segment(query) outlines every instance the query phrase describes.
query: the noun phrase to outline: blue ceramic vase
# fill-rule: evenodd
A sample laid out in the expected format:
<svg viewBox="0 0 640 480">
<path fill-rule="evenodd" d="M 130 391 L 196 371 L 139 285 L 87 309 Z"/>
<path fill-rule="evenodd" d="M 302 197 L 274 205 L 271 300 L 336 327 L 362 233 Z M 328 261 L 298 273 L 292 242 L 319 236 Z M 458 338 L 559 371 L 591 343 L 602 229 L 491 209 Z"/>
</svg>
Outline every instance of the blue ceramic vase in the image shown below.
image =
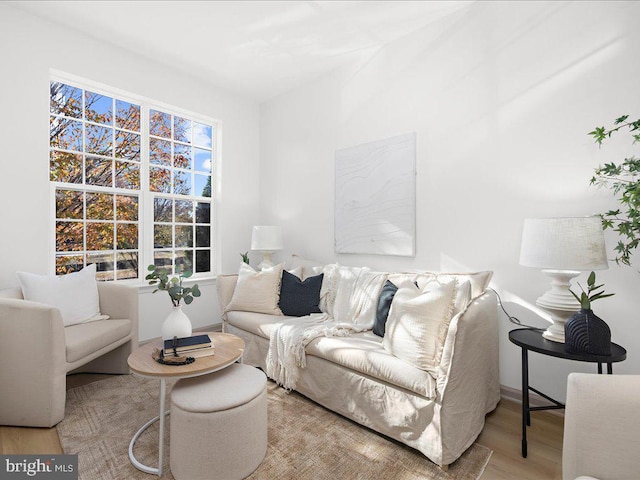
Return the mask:
<svg viewBox="0 0 640 480">
<path fill-rule="evenodd" d="M 611 355 L 611 332 L 609 327 L 604 321 L 594 314 L 591 309 L 582 309 L 568 319 L 565 325 L 565 348 L 568 353 L 607 356 Z"/>
</svg>

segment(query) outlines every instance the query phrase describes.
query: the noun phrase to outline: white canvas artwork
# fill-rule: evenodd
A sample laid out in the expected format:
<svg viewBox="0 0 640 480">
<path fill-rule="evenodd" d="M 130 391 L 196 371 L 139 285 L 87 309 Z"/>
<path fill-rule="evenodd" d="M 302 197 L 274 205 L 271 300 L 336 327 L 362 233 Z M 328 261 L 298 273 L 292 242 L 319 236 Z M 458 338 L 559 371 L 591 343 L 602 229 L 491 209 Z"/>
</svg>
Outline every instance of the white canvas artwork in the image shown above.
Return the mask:
<svg viewBox="0 0 640 480">
<path fill-rule="evenodd" d="M 415 256 L 416 136 L 415 132 L 353 147 L 337 150 L 335 160 L 335 252 L 343 253 Z"/>
</svg>

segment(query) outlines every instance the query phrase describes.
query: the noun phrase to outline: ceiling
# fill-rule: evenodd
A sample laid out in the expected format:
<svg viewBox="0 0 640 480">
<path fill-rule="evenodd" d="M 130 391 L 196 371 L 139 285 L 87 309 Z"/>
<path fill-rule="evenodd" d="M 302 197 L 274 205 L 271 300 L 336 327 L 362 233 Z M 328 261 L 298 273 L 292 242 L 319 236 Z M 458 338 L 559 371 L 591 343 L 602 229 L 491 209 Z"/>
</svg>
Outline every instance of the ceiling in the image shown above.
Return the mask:
<svg viewBox="0 0 640 480">
<path fill-rule="evenodd" d="M 340 66 L 373 54 L 382 46 L 470 5 L 471 1 L 119 1 L 22 1 L 11 2 L 14 6 L 134 52 L 260 102 L 297 87 Z"/>
</svg>

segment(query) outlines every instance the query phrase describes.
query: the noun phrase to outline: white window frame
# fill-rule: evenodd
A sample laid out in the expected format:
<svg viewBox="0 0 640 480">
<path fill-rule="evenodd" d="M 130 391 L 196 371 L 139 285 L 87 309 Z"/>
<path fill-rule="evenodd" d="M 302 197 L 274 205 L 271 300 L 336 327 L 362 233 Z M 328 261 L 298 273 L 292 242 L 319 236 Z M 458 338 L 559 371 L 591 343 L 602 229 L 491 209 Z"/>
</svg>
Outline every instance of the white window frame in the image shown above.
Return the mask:
<svg viewBox="0 0 640 480">
<path fill-rule="evenodd" d="M 222 122 L 213 118 L 97 82 L 56 70 L 50 69 L 49 82 L 60 82 L 121 100 L 139 105 L 141 109 L 140 120 L 141 149 L 140 154 L 140 189 L 136 190 L 80 184 L 73 184 L 49 181 L 50 186 L 49 205 L 50 209 L 49 220 L 49 270 L 51 275 L 56 275 L 56 189 L 77 190 L 88 192 L 101 192 L 117 194 L 137 194 L 139 199 L 138 212 L 139 231 L 138 242 L 138 279 L 113 280 L 119 283 L 146 284 L 147 266 L 154 263 L 154 220 L 153 199 L 155 195 L 168 196 L 174 199 L 195 201 L 204 200 L 210 201 L 210 227 L 212 231 L 210 238 L 210 272 L 193 273 L 193 279 L 215 278 L 219 271 L 221 255 L 221 236 L 219 230 L 220 177 Z M 149 110 L 157 110 L 204 124 L 212 126 L 212 142 L 211 197 L 183 196 L 150 191 L 149 184 Z M 48 123 L 50 114 L 48 101 L 46 118 Z M 47 173 L 49 174 L 50 158 L 47 158 Z M 50 144 L 46 150 L 50 156 Z M 191 250 L 196 251 L 194 234 L 194 246 Z"/>
</svg>

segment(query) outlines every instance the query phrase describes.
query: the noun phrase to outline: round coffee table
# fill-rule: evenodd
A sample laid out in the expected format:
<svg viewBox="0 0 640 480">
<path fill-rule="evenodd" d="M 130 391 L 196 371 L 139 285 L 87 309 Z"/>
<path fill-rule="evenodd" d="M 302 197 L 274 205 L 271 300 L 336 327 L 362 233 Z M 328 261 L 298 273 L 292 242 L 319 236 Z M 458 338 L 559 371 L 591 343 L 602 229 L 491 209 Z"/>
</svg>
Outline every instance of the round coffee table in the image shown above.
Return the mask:
<svg viewBox="0 0 640 480">
<path fill-rule="evenodd" d="M 151 342 L 134 351 L 128 358 L 128 365 L 135 374 L 150 378 L 158 378 L 160 382 L 159 403 L 159 414 L 145 424 L 136 432 L 129 445 L 129 457 L 133 465 L 141 471 L 161 476 L 163 472 L 164 435 L 165 417 L 169 412 L 165 407 L 166 380 L 194 377 L 211 373 L 223 369 L 241 359 L 244 351 L 244 340 L 232 334 L 216 332 L 201 332 L 209 335 L 214 346 L 215 354 L 196 358 L 195 362 L 187 365 L 176 366 L 159 364 L 150 356 L 154 348 L 162 348 L 162 340 Z M 143 464 L 136 459 L 133 453 L 135 443 L 142 433 L 151 425 L 159 419 L 158 467 L 154 468 Z"/>
</svg>

